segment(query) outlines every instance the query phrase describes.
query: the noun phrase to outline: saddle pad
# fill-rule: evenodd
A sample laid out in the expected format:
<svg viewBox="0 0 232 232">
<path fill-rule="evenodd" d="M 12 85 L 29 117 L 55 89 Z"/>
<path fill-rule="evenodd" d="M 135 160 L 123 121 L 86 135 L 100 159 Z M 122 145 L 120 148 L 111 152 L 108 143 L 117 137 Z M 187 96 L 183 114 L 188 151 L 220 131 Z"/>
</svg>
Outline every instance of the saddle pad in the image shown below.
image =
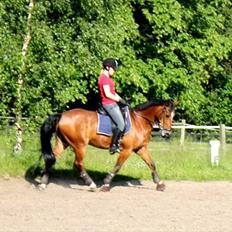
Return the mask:
<svg viewBox="0 0 232 232">
<path fill-rule="evenodd" d="M 112 136 L 113 135 L 112 128 L 112 123 L 110 117 L 107 115 L 105 115 L 97 113 L 98 117 L 98 120 L 97 133 L 100 134 L 108 136 Z M 126 125 L 125 134 L 128 133 L 131 128 L 131 120 L 130 115 L 128 110 L 127 108 L 126 115 Z"/>
</svg>

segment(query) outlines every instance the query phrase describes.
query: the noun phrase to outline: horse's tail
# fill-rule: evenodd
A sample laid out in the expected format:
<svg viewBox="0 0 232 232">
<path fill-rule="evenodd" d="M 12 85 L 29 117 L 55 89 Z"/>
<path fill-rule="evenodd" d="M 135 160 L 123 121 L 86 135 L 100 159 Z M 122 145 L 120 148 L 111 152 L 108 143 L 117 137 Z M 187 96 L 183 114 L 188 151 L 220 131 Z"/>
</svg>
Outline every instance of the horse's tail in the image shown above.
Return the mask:
<svg viewBox="0 0 232 232">
<path fill-rule="evenodd" d="M 41 148 L 42 156 L 46 164 L 48 164 L 52 165 L 55 163 L 56 159 L 54 154 L 53 153 L 51 143 L 51 139 L 54 132 L 55 134 L 56 128 L 56 127 L 61 117 L 61 114 L 55 114 L 50 116 L 45 120 L 40 129 L 40 136 Z"/>
</svg>

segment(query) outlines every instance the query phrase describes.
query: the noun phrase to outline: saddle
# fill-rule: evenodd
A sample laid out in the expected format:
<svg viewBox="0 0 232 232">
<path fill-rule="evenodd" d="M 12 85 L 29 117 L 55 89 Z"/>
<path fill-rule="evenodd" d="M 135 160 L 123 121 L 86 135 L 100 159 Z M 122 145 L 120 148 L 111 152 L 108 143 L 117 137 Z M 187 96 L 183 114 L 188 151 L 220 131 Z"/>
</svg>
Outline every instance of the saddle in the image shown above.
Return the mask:
<svg viewBox="0 0 232 232">
<path fill-rule="evenodd" d="M 104 109 L 101 104 L 100 104 L 97 110 L 98 120 L 97 133 L 100 134 L 108 136 L 112 136 L 113 135 L 113 131 L 116 126 L 113 122 L 110 117 Z M 124 134 L 128 133 L 131 127 L 131 122 L 128 105 L 124 107 L 120 107 L 125 123 L 125 125 Z"/>
</svg>

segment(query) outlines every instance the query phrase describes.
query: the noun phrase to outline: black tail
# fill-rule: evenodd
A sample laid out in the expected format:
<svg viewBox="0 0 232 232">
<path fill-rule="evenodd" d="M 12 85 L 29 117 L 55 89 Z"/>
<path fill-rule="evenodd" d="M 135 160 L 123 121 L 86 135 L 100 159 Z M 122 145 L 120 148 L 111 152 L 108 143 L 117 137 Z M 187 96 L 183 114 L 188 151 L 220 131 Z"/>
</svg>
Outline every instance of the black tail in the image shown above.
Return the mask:
<svg viewBox="0 0 232 232">
<path fill-rule="evenodd" d="M 59 121 L 61 117 L 61 114 L 55 114 L 50 116 L 44 121 L 44 122 L 41 127 L 40 132 L 41 149 L 43 160 L 44 158 L 45 163 L 51 166 L 55 163 L 56 159 L 53 153 L 51 143 L 51 139 L 53 134 L 56 130 L 56 126 Z"/>
</svg>

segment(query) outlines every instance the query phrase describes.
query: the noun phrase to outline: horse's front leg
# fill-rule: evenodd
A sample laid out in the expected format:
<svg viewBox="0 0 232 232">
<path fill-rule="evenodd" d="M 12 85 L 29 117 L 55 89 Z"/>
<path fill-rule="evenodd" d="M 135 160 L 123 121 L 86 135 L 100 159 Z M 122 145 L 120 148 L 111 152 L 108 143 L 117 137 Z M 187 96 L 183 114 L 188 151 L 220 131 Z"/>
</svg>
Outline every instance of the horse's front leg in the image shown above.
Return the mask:
<svg viewBox="0 0 232 232">
<path fill-rule="evenodd" d="M 143 147 L 137 151 L 137 153 L 145 162 L 149 167 L 151 169 L 152 173 L 152 177 L 154 182 L 157 186 L 156 190 L 157 189 L 159 191 L 164 191 L 165 187 L 165 184 L 160 179 L 157 172 L 155 164 L 152 159 L 150 154 L 147 149 L 147 147 Z"/>
<path fill-rule="evenodd" d="M 107 192 L 105 191 L 110 191 L 110 186 L 112 182 L 112 181 L 115 176 L 119 171 L 121 168 L 123 164 L 127 159 L 131 153 L 132 151 L 127 149 L 123 149 L 120 153 L 116 163 L 113 170 L 111 171 L 113 172 L 108 173 L 104 180 L 104 184 L 101 188 L 101 191 Z"/>
<path fill-rule="evenodd" d="M 93 190 L 96 189 L 96 185 L 92 179 L 88 174 L 84 167 L 84 165 L 83 161 L 86 149 L 86 147 L 77 147 L 77 145 L 75 149 L 74 147 L 75 155 L 76 155 L 75 162 L 74 162 L 76 167 L 77 167 L 80 172 L 80 176 L 86 185 L 88 185 L 92 191 Z"/>
</svg>

